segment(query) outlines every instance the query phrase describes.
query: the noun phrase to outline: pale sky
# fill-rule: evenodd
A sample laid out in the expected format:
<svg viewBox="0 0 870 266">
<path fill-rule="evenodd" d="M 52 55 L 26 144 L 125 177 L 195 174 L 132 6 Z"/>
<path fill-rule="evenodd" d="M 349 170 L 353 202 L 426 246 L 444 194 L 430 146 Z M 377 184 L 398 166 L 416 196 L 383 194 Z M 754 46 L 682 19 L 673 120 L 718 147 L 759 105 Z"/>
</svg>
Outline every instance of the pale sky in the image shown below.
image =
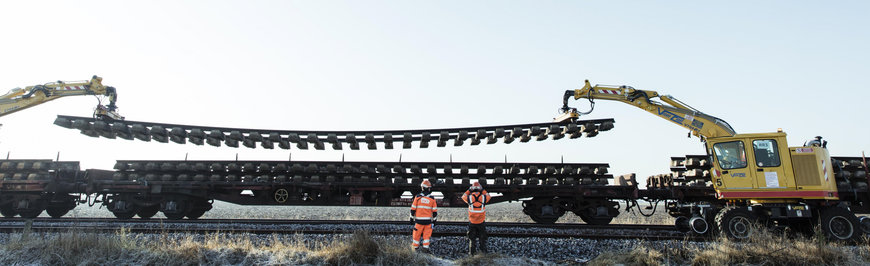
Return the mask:
<svg viewBox="0 0 870 266">
<path fill-rule="evenodd" d="M 64 80 L 83 80 L 99 74 L 104 84 L 118 88 L 120 112 L 130 120 L 214 126 L 290 130 L 370 130 L 460 127 L 546 122 L 557 116 L 564 90 L 580 88 L 584 79 L 601 84 L 627 85 L 671 95 L 707 113 L 728 121 L 739 133 L 786 131 L 791 147 L 819 135 L 825 137 L 834 156 L 858 156 L 870 147 L 867 113 L 870 48 L 870 5 L 865 1 L 730 1 L 704 5 L 695 1 L 149 1 L 5 1 L 0 4 L 0 90 Z M 404 150 L 351 151 L 273 150 L 169 144 L 91 138 L 52 124 L 56 114 L 90 116 L 97 100 L 89 96 L 65 98 L 0 118 L 0 153 L 10 152 L 12 158 L 56 158 L 81 161 L 85 168 L 111 169 L 116 159 L 201 159 L 288 160 L 332 160 L 393 161 L 445 161 L 476 162 L 559 162 L 608 162 L 614 174 L 636 173 L 641 177 L 668 172 L 669 157 L 705 153 L 698 138 L 686 139 L 687 130 L 622 103 L 599 101 L 589 118 L 615 118 L 615 129 L 587 139 Z M 582 110 L 588 107 L 583 99 L 571 103 Z"/>
</svg>

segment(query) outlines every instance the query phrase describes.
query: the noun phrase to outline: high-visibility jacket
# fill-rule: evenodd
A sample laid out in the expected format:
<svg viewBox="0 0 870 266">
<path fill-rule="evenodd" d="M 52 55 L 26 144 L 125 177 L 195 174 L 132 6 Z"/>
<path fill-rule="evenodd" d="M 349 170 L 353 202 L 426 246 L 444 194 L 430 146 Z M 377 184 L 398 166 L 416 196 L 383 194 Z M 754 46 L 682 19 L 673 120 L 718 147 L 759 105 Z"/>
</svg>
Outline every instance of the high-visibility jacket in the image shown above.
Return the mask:
<svg viewBox="0 0 870 266">
<path fill-rule="evenodd" d="M 462 197 L 463 201 L 468 204 L 468 210 L 469 222 L 473 224 L 480 224 L 484 222 L 486 217 L 486 204 L 490 199 L 490 197 L 485 189 L 479 192 L 466 191 Z"/>
<path fill-rule="evenodd" d="M 434 221 L 437 216 L 437 205 L 435 199 L 429 194 L 423 194 L 421 193 L 415 197 L 411 206 L 411 217 L 414 218 L 415 223 L 425 225 L 430 224 Z"/>
</svg>

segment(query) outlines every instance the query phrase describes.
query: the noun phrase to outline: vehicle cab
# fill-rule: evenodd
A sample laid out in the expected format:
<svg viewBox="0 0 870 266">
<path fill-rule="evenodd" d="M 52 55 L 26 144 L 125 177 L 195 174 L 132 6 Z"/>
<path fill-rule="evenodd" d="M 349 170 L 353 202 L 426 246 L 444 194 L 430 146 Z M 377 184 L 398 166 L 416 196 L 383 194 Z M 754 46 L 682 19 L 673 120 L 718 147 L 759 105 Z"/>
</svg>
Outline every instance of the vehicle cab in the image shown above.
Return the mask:
<svg viewBox="0 0 870 266">
<path fill-rule="evenodd" d="M 838 198 L 831 160 L 826 147 L 787 147 L 786 133 L 778 132 L 775 133 L 739 134 L 729 137 L 720 137 L 707 139 L 707 152 L 713 162 L 711 172 L 715 189 L 720 199 L 829 199 L 834 200 Z"/>
</svg>

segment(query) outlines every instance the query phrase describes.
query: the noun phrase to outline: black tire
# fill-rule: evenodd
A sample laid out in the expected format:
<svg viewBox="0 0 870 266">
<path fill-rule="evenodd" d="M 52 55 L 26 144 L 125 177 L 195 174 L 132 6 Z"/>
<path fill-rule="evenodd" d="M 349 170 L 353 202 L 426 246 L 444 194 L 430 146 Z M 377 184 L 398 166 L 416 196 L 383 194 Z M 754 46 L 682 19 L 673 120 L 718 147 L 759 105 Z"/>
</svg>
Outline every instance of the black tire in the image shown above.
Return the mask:
<svg viewBox="0 0 870 266">
<path fill-rule="evenodd" d="M 861 224 L 862 230 L 863 230 L 865 234 L 870 234 L 870 217 L 865 216 L 861 216 L 863 217 L 859 218 L 859 223 Z"/>
<path fill-rule="evenodd" d="M 46 208 L 46 213 L 53 218 L 60 218 L 69 212 L 71 209 L 67 207 L 63 206 L 50 206 Z"/>
<path fill-rule="evenodd" d="M 820 226 L 827 239 L 833 241 L 855 241 L 864 233 L 858 219 L 855 214 L 845 208 L 837 207 L 829 207 L 822 210 L 820 217 Z"/>
<path fill-rule="evenodd" d="M 154 205 L 150 206 L 145 206 L 141 207 L 139 211 L 137 212 L 137 216 L 138 216 L 143 219 L 148 219 L 153 217 L 160 209 L 160 205 Z"/>
<path fill-rule="evenodd" d="M 757 219 L 746 207 L 735 207 L 733 206 L 724 208 L 718 212 L 715 218 L 716 227 L 719 233 L 732 240 L 747 240 L 755 234 Z"/>
</svg>

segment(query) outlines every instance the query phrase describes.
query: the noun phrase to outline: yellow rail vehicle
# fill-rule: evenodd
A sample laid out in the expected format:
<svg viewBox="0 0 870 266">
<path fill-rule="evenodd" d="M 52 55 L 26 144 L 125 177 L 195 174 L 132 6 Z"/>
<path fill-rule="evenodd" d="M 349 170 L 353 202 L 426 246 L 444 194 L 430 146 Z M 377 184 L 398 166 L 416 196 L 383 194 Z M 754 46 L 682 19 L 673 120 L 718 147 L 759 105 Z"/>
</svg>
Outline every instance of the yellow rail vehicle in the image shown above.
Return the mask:
<svg viewBox="0 0 870 266">
<path fill-rule="evenodd" d="M 805 228 L 810 225 L 820 225 L 829 238 L 843 240 L 859 238 L 862 232 L 870 230 L 870 220 L 865 217 L 859 220 L 854 212 L 867 210 L 868 193 L 865 182 L 863 188 L 850 187 L 848 182 L 837 182 L 835 167 L 825 143 L 819 136 L 800 147 L 788 147 L 785 132 L 737 134 L 729 124 L 721 119 L 704 113 L 668 95 L 660 95 L 657 91 L 638 90 L 628 86 L 591 85 L 588 80 L 581 89 L 566 91 L 563 99 L 562 114 L 555 120 L 562 121 L 573 120 L 592 111 L 596 99 L 621 102 L 632 105 L 685 128 L 704 142 L 712 185 L 718 201 L 690 203 L 693 211 L 692 218 L 680 219 L 676 221 L 700 233 L 709 232 L 707 223 L 713 223 L 720 233 L 732 238 L 743 239 L 752 235 L 752 223 Z M 591 109 L 585 113 L 567 106 L 570 98 L 590 100 Z"/>
<path fill-rule="evenodd" d="M 786 133 L 776 133 L 750 134 L 739 134 L 732 137 L 713 138 L 707 140 L 708 153 L 714 157 L 713 182 L 720 199 L 747 199 L 756 202 L 797 202 L 792 199 L 808 199 L 835 200 L 839 199 L 830 156 L 824 147 L 786 147 Z"/>
</svg>

